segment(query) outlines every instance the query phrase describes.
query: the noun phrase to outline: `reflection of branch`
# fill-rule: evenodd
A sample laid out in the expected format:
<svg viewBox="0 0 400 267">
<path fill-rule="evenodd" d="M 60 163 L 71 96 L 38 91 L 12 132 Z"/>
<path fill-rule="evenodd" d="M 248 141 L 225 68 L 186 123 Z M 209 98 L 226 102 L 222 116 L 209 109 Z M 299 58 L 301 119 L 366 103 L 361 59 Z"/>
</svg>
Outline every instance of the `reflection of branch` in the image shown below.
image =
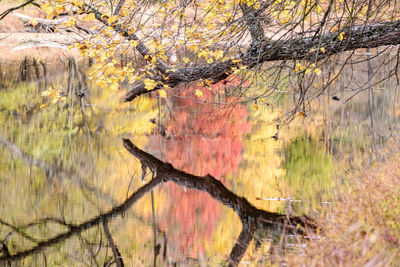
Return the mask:
<svg viewBox="0 0 400 267">
<path fill-rule="evenodd" d="M 230 207 L 236 211 L 240 217 L 242 221 L 246 221 L 255 220 L 255 222 L 258 226 L 269 227 L 278 224 L 283 224 L 288 218 L 290 223 L 293 225 L 298 225 L 306 227 L 314 226 L 311 220 L 305 216 L 299 217 L 289 217 L 286 215 L 265 211 L 257 208 L 250 204 L 244 197 L 239 197 L 231 191 L 226 188 L 221 182 L 210 175 L 207 175 L 203 177 L 192 175 L 174 168 L 171 164 L 163 162 L 151 155 L 141 150 L 131 143 L 131 141 L 127 139 L 123 139 L 123 143 L 125 148 L 142 162 L 149 166 L 157 172 L 157 176 L 160 176 L 164 182 L 171 181 L 186 187 L 207 192 L 209 194 L 215 199 Z M 292 226 L 293 230 L 296 226 Z"/>
<path fill-rule="evenodd" d="M 100 197 L 109 202 L 114 204 L 116 203 L 111 196 L 101 191 L 87 183 L 87 182 L 75 173 L 71 171 L 67 171 L 51 165 L 46 162 L 27 153 L 20 148 L 15 144 L 5 138 L 0 134 L 0 144 L 10 151 L 13 155 L 19 158 L 29 165 L 35 166 L 40 168 L 48 174 L 49 178 L 56 175 L 60 175 L 69 179 L 78 185 L 92 193 L 100 195 Z"/>
<path fill-rule="evenodd" d="M 111 247 L 115 262 L 117 267 L 124 267 L 124 264 L 120 253 L 118 249 L 113 240 L 108 227 L 108 223 L 107 221 L 103 221 L 103 226 L 104 232 L 107 238 L 108 242 Z"/>
<path fill-rule="evenodd" d="M 258 209 L 250 204 L 245 198 L 239 197 L 229 190 L 219 181 L 209 175 L 202 177 L 192 175 L 176 169 L 171 164 L 163 162 L 133 145 L 129 139 L 123 139 L 123 144 L 126 149 L 151 169 L 157 172 L 156 176 L 146 184 L 133 193 L 125 202 L 115 207 L 108 211 L 80 224 L 68 224 L 68 231 L 57 235 L 45 241 L 40 241 L 32 248 L 7 256 L 0 256 L 0 262 L 15 261 L 39 252 L 46 248 L 59 243 L 69 238 L 104 222 L 111 220 L 117 215 L 123 213 L 147 193 L 162 183 L 170 181 L 186 187 L 204 191 L 211 195 L 215 199 L 232 208 L 237 212 L 240 217 L 243 224 L 243 229 L 236 244 L 231 253 L 231 265 L 239 262 L 254 234 L 254 228 L 260 227 L 269 228 L 276 225 L 288 224 L 293 232 L 298 227 L 292 226 L 297 224 L 300 227 L 315 227 L 314 223 L 305 216 L 299 217 L 290 217 L 281 214 L 273 213 Z"/>
<path fill-rule="evenodd" d="M 101 223 L 113 219 L 116 215 L 120 214 L 128 209 L 137 201 L 144 195 L 158 185 L 162 183 L 162 179 L 157 177 L 151 181 L 140 188 L 128 198 L 125 202 L 120 205 L 115 207 L 108 212 L 97 216 L 89 220 L 77 225 L 69 224 L 69 228 L 70 227 L 68 231 L 57 235 L 45 241 L 38 242 L 37 245 L 32 248 L 19 252 L 10 256 L 0 256 L 0 262 L 15 261 L 19 260 L 39 252 L 49 247 L 59 243 L 73 236 L 100 224 Z"/>
<path fill-rule="evenodd" d="M 143 164 L 144 164 L 157 173 L 157 177 L 160 177 L 165 182 L 171 181 L 188 188 L 200 190 L 206 192 L 215 199 L 232 208 L 240 216 L 242 223 L 242 231 L 236 243 L 231 252 L 229 259 L 229 266 L 234 266 L 238 264 L 245 253 L 249 244 L 253 237 L 255 232 L 258 227 L 267 228 L 271 229 L 278 225 L 283 225 L 291 231 L 295 233 L 298 227 L 300 232 L 304 232 L 304 228 L 310 228 L 314 229 L 316 225 L 307 216 L 295 217 L 265 211 L 257 208 L 252 205 L 243 197 L 238 196 L 224 186 L 221 182 L 210 175 L 209 174 L 203 177 L 192 175 L 174 168 L 171 164 L 163 162 L 151 155 L 139 149 L 128 139 L 123 139 L 123 146 Z"/>
<path fill-rule="evenodd" d="M 38 240 L 30 236 L 25 233 L 18 227 L 16 227 L 6 222 L 1 219 L 0 220 L 0 224 L 4 225 L 10 228 L 15 232 L 23 237 L 28 240 L 35 243 L 39 241 Z M 12 232 L 9 233 L 12 234 Z"/>
<path fill-rule="evenodd" d="M 42 160 L 31 155 L 27 153 L 20 148 L 15 144 L 3 137 L 0 132 L 0 144 L 10 151 L 13 155 L 19 158 L 29 165 L 35 166 L 40 168 L 50 176 L 60 175 L 75 182 L 79 186 L 88 191 L 99 195 L 104 200 L 114 205 L 117 204 L 117 201 L 113 199 L 110 195 L 90 185 L 81 177 L 71 171 L 67 171 L 51 165 Z M 35 243 L 39 242 L 39 241 L 20 231 L 39 224 L 51 222 L 57 223 L 66 227 L 70 227 L 70 225 L 63 221 L 56 218 L 43 218 L 38 221 L 28 224 L 16 227 L 3 221 L 0 218 L 0 223 L 5 225 L 11 228 L 16 232 L 25 238 Z M 160 229 L 160 227 L 155 221 L 151 222 L 146 219 L 139 214 L 134 213 L 133 216 L 142 223 L 147 225 L 151 225 L 156 228 L 157 232 L 166 234 Z"/>
<path fill-rule="evenodd" d="M 227 266 L 234 266 L 238 264 L 239 264 L 240 260 L 244 255 L 250 243 L 253 238 L 256 229 L 255 225 L 251 223 L 249 224 L 246 223 L 242 225 L 242 230 L 237 241 L 230 254 L 229 259 L 229 265 Z"/>
</svg>

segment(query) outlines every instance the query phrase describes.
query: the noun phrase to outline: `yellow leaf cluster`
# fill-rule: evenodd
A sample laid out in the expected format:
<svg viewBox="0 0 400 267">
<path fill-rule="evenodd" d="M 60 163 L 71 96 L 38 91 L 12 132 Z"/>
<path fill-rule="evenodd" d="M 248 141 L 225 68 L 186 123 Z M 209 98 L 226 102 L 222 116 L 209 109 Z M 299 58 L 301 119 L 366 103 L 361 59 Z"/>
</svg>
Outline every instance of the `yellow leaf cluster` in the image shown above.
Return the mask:
<svg viewBox="0 0 400 267">
<path fill-rule="evenodd" d="M 83 20 L 87 22 L 95 20 L 95 16 L 94 13 L 91 13 L 86 16 L 85 17 Z"/>
<path fill-rule="evenodd" d="M 145 84 L 145 89 L 149 90 L 153 90 L 156 87 L 157 83 L 157 82 L 151 79 L 147 78 L 143 80 L 144 86 Z"/>
<path fill-rule="evenodd" d="M 159 93 L 159 97 L 162 98 L 166 98 L 167 94 L 165 90 L 161 89 L 157 92 Z"/>
<path fill-rule="evenodd" d="M 345 32 L 341 32 L 338 36 L 338 40 L 341 41 L 343 41 L 345 38 L 345 34 L 346 36 Z"/>
<path fill-rule="evenodd" d="M 76 24 L 76 19 L 73 17 L 71 17 L 65 24 L 65 26 L 70 27 L 71 27 Z"/>
<path fill-rule="evenodd" d="M 309 64 L 310 63 L 306 63 L 305 65 L 300 64 L 302 63 L 297 63 L 294 69 L 294 72 L 300 72 L 304 71 L 304 72 L 306 75 L 311 73 L 313 72 L 320 76 L 321 73 L 321 71 L 318 67 L 317 69 L 315 63 Z"/>
<path fill-rule="evenodd" d="M 113 17 L 109 17 L 107 20 L 107 22 L 110 26 L 111 25 L 118 20 L 118 17 L 116 16 L 111 16 Z"/>
<path fill-rule="evenodd" d="M 198 98 L 204 97 L 202 96 L 204 95 L 203 91 L 199 90 L 201 89 L 196 89 L 195 94 Z"/>
<path fill-rule="evenodd" d="M 52 86 L 49 87 L 49 88 L 41 93 L 41 96 L 50 98 L 53 104 L 64 101 L 66 98 L 62 93 L 62 91 L 61 90 L 57 90 Z M 43 104 L 39 107 L 42 108 L 43 108 L 47 106 L 47 104 Z"/>
</svg>

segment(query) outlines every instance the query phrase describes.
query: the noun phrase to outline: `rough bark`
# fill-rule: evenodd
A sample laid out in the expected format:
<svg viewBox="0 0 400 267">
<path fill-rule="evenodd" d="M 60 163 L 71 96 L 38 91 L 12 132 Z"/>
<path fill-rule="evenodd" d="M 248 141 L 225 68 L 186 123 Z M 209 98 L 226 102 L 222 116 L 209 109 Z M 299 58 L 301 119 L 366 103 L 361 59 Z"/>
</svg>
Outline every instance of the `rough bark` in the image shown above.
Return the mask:
<svg viewBox="0 0 400 267">
<path fill-rule="evenodd" d="M 179 69 L 168 75 L 168 80 L 161 80 L 161 82 L 173 87 L 180 83 L 184 83 L 196 81 L 202 79 L 208 79 L 217 82 L 227 78 L 239 64 L 251 68 L 268 61 L 291 60 L 310 60 L 317 61 L 342 52 L 363 48 L 373 48 L 381 46 L 394 45 L 400 44 L 400 20 L 395 21 L 364 26 L 355 26 L 343 29 L 345 33 L 345 39 L 341 41 L 338 38 L 340 32 L 328 33 L 317 38 L 300 36 L 286 40 L 264 40 L 251 45 L 246 52 L 236 57 L 236 59 L 241 59 L 241 63 L 235 63 L 237 60 L 228 60 L 224 62 L 220 62 Z M 141 83 L 137 85 L 125 95 L 124 101 L 131 101 L 138 96 L 150 92 L 144 88 L 144 84 Z M 325 54 L 317 49 L 315 52 L 309 52 L 312 48 L 325 47 Z M 161 88 L 157 86 L 154 90 Z"/>
</svg>

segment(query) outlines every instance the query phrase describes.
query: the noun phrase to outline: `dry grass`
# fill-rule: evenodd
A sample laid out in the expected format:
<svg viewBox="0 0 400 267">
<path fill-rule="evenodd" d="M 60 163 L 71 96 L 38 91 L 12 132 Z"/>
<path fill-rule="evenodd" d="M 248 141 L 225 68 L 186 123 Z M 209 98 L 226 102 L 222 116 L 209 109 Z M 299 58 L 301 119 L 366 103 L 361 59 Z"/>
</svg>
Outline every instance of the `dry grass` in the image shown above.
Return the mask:
<svg viewBox="0 0 400 267">
<path fill-rule="evenodd" d="M 356 174 L 346 177 L 342 190 L 333 206 L 320 221 L 322 228 L 322 239 L 308 242 L 305 250 L 300 253 L 288 255 L 286 260 L 290 266 L 367 266 L 371 267 L 380 266 L 400 266 L 400 152 L 389 152 L 390 158 Z"/>
</svg>

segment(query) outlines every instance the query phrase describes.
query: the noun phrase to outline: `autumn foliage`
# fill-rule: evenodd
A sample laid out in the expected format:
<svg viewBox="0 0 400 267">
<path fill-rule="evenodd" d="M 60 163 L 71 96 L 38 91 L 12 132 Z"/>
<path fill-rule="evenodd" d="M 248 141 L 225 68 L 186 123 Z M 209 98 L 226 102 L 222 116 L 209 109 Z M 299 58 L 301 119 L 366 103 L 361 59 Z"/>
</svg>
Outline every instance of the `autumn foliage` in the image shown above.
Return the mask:
<svg viewBox="0 0 400 267">
<path fill-rule="evenodd" d="M 229 81 L 223 81 L 208 88 L 203 86 L 195 85 L 183 90 L 179 96 L 168 97 L 167 101 L 173 101 L 175 113 L 169 115 L 165 123 L 166 137 L 162 138 L 162 151 L 166 161 L 170 162 L 177 168 L 196 175 L 205 175 L 210 174 L 224 182 L 224 176 L 229 173 L 236 172 L 242 159 L 241 151 L 244 147 L 242 140 L 243 136 L 251 131 L 251 124 L 246 121 L 247 115 L 246 108 L 240 104 L 228 105 L 226 109 L 212 103 L 218 100 L 218 93 L 226 86 L 234 86 L 240 83 L 239 79 Z M 204 241 L 209 241 L 221 213 L 221 206 L 207 194 L 199 191 L 186 189 L 171 183 L 163 188 L 169 192 L 171 203 L 164 209 L 161 221 L 162 225 L 178 246 L 180 253 L 187 255 L 194 256 L 204 252 Z M 150 142 L 153 149 L 159 149 L 159 136 L 155 136 Z M 235 98 L 224 99 L 228 103 L 234 103 Z M 200 97 L 199 91 L 203 92 Z"/>
</svg>

